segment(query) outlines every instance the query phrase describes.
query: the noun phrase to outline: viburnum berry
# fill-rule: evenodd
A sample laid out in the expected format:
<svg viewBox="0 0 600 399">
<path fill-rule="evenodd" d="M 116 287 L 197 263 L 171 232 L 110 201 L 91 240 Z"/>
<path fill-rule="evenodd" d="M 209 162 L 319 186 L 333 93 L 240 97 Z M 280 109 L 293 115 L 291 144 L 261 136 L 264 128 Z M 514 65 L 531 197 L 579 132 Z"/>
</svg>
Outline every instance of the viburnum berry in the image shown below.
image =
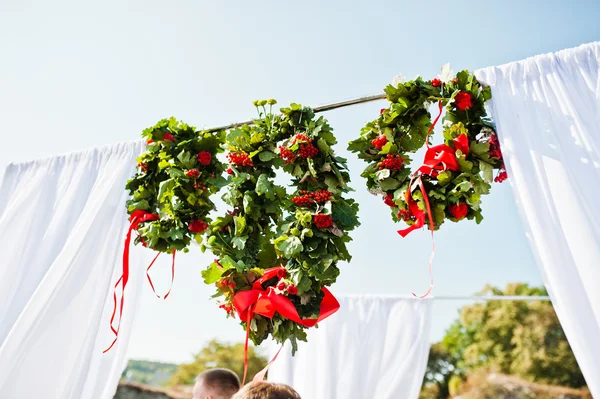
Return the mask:
<svg viewBox="0 0 600 399">
<path fill-rule="evenodd" d="M 285 290 L 287 285 L 286 285 L 285 281 L 281 280 L 277 285 L 277 289 L 282 290 L 280 291 L 284 291 Z"/>
<path fill-rule="evenodd" d="M 201 220 L 193 220 L 188 224 L 188 228 L 190 232 L 196 233 L 200 233 L 204 231 L 208 228 L 208 224 L 205 222 Z"/>
<path fill-rule="evenodd" d="M 295 159 L 295 155 L 289 148 L 281 146 L 279 146 L 280 154 L 280 158 L 283 159 L 284 163 L 287 164 L 293 163 Z"/>
<path fill-rule="evenodd" d="M 320 190 L 310 194 L 317 203 L 324 203 L 330 200 L 332 196 L 332 193 L 327 190 Z"/>
<path fill-rule="evenodd" d="M 186 176 L 188 177 L 197 178 L 200 176 L 200 172 L 196 169 L 191 169 L 186 172 Z"/>
<path fill-rule="evenodd" d="M 298 289 L 294 284 L 290 284 L 287 288 L 287 293 L 291 295 L 297 295 L 298 293 Z"/>
<path fill-rule="evenodd" d="M 227 156 L 230 162 L 236 166 L 247 167 L 253 167 L 254 165 L 248 154 L 244 152 L 234 153 L 230 152 Z"/>
<path fill-rule="evenodd" d="M 297 196 L 292 198 L 292 202 L 297 206 L 302 207 L 309 207 L 313 204 L 313 199 L 308 196 L 304 195 L 305 196 Z"/>
<path fill-rule="evenodd" d="M 498 183 L 502 183 L 504 181 L 508 178 L 507 173 L 505 170 L 501 170 L 497 176 L 495 177 L 494 181 Z"/>
<path fill-rule="evenodd" d="M 223 309 L 229 314 L 231 314 L 233 311 L 233 306 L 229 304 L 222 304 L 218 306 L 220 307 L 219 308 Z"/>
<path fill-rule="evenodd" d="M 396 155 L 388 154 L 386 158 L 382 161 L 380 163 L 379 169 L 400 170 L 402 169 L 404 161 L 404 158 L 399 155 Z"/>
<path fill-rule="evenodd" d="M 232 175 L 234 173 L 233 169 L 229 168 L 228 168 L 226 172 L 228 173 L 226 174 Z"/>
<path fill-rule="evenodd" d="M 309 143 L 303 143 L 302 145 L 301 143 L 298 152 L 298 156 L 299 156 L 306 159 L 315 157 L 319 152 L 319 150 L 313 145 Z"/>
<path fill-rule="evenodd" d="M 371 142 L 371 144 L 379 150 L 381 151 L 383 147 L 386 143 L 387 145 L 388 140 L 386 136 L 382 134 L 383 135 L 380 135 Z"/>
<path fill-rule="evenodd" d="M 277 272 L 277 276 L 281 279 L 285 278 L 287 275 L 287 271 L 286 269 L 282 267 Z"/>
</svg>

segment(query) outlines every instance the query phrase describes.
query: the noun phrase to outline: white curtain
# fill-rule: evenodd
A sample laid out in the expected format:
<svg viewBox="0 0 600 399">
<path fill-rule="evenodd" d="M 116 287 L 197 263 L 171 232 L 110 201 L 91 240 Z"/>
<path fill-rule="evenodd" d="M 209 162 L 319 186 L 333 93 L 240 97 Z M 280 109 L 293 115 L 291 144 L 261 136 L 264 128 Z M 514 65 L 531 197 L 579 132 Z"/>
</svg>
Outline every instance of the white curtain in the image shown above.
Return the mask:
<svg viewBox="0 0 600 399">
<path fill-rule="evenodd" d="M 135 169 L 135 159 L 143 149 L 143 142 L 134 142 L 37 161 L 7 166 L 0 192 L 0 398 L 13 399 L 37 398 L 84 399 L 112 398 L 123 366 L 128 337 L 138 300 L 139 286 L 144 277 L 139 269 L 142 251 L 132 250 L 132 275 L 126 292 L 125 311 L 118 343 L 108 354 L 102 353 L 114 339 L 108 324 L 113 308 L 112 289 L 121 272 L 121 258 L 124 233 L 127 223 L 125 182 Z"/>
<path fill-rule="evenodd" d="M 429 336 L 431 312 L 431 300 L 365 296 L 341 297 L 339 311 L 315 328 L 308 329 L 308 343 L 301 342 L 294 358 L 287 343 L 269 371 L 268 380 L 287 384 L 295 388 L 304 399 L 320 399 L 376 398 L 381 399 L 418 399 L 427 364 L 430 342 Z"/>
<path fill-rule="evenodd" d="M 551 54 L 538 56 L 501 66 L 484 69 L 477 72 L 478 78 L 492 87 L 491 108 L 500 139 L 509 177 L 526 232 L 554 306 L 573 351 L 594 397 L 600 398 L 600 143 L 600 41 Z"/>
</svg>

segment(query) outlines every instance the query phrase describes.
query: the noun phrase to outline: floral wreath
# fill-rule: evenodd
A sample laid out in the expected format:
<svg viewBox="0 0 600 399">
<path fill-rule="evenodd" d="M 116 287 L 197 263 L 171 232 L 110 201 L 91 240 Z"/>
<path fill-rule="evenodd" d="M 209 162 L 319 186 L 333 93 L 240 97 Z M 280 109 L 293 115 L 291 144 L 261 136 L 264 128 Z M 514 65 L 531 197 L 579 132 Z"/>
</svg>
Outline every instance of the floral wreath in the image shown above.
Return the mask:
<svg viewBox="0 0 600 399">
<path fill-rule="evenodd" d="M 446 219 L 457 222 L 463 219 L 474 219 L 479 224 L 483 218 L 481 211 L 481 196 L 489 193 L 491 181 L 502 182 L 507 178 L 501 151 L 493 123 L 488 117 L 484 105 L 491 97 L 491 88 L 482 86 L 472 74 L 465 70 L 460 72 L 454 77 L 446 64 L 440 77 L 424 82 L 420 77 L 408 82 L 397 81 L 385 88 L 390 107 L 381 110 L 379 118 L 366 124 L 359 138 L 349 143 L 348 149 L 369 164 L 362 174 L 371 193 L 382 195 L 385 203 L 391 208 L 393 220 L 406 222 L 410 227 L 397 232 L 403 236 L 427 224 L 432 231 L 439 228 Z M 429 146 L 430 134 L 438 121 L 445 106 L 446 112 L 443 122 L 444 144 Z M 425 161 L 416 171 L 410 168 L 410 155 L 419 150 L 426 145 Z M 436 102 L 440 113 L 432 124 L 429 107 Z M 498 170 L 497 177 L 493 177 L 493 170 Z"/>
<path fill-rule="evenodd" d="M 358 204 L 343 195 L 350 190 L 347 184 L 349 180 L 345 159 L 335 156 L 331 147 L 337 142 L 328 123 L 321 117 L 317 119 L 311 109 L 295 104 L 281 110 L 281 115 L 273 115 L 272 110 L 275 100 L 254 102 L 260 117 L 253 125 L 246 125 L 226 132 L 225 143 L 230 163 L 228 185 L 223 200 L 234 209 L 215 219 L 203 249 L 208 248 L 218 258 L 202 273 L 206 284 L 215 284 L 217 289 L 216 297 L 222 297 L 220 306 L 231 316 L 238 315 L 250 339 L 257 345 L 271 335 L 279 343 L 290 340 L 294 351 L 297 347 L 296 339 L 307 340 L 304 329 L 314 325 L 336 311 L 340 305 L 326 288 L 334 283 L 339 273 L 338 262 L 351 260 L 345 244 L 351 240 L 347 232 L 358 226 Z M 291 175 L 294 193 L 289 195 L 285 188 L 275 183 L 275 169 L 282 169 Z"/>
<path fill-rule="evenodd" d="M 133 241 L 154 250 L 157 254 L 146 270 L 148 280 L 155 294 L 154 286 L 148 272 L 161 253 L 170 253 L 173 258 L 171 287 L 173 282 L 176 251 L 182 250 L 186 253 L 193 237 L 199 242 L 212 221 L 207 215 L 216 208 L 210 197 L 227 183 L 222 176 L 224 170 L 223 165 L 215 156 L 221 152 L 222 133 L 199 132 L 193 127 L 171 118 L 161 120 L 154 126 L 143 131 L 142 135 L 147 141 L 147 148 L 138 158 L 137 172 L 125 185 L 131 196 L 127 203 L 130 225 L 125 242 L 123 269 L 123 274 L 115 286 L 115 290 L 122 285 L 120 313 L 122 314 L 125 287 L 128 281 L 129 271 L 129 248 L 133 230 L 137 235 Z M 116 343 L 119 329 L 112 326 L 117 312 L 117 299 L 115 291 L 113 316 L 111 318 L 111 328 L 116 337 L 107 351 Z M 170 287 L 164 298 L 170 296 Z"/>
</svg>

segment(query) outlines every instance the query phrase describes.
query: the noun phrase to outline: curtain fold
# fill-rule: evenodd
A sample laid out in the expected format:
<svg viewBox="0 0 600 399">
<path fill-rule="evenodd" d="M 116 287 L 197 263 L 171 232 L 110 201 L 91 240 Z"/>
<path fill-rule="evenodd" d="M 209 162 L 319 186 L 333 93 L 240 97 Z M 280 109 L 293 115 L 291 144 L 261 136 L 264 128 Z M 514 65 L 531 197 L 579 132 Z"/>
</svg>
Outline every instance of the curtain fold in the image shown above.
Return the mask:
<svg viewBox="0 0 600 399">
<path fill-rule="evenodd" d="M 500 139 L 510 181 L 525 230 L 556 312 L 592 394 L 600 399 L 600 288 L 600 208 L 598 204 L 600 196 L 600 41 L 550 54 L 542 55 L 497 67 L 486 68 L 476 72 L 478 79 L 491 87 L 493 96 L 490 106 Z"/>
<path fill-rule="evenodd" d="M 125 311 L 118 344 L 108 353 L 101 353 L 114 339 L 108 325 L 113 307 L 113 286 L 121 274 L 123 239 L 127 224 L 125 182 L 134 173 L 137 157 L 145 147 L 141 140 L 27 163 L 8 165 L 0 192 L 0 398 L 112 398 L 122 370 L 129 332 L 138 301 L 139 286 L 144 279 L 139 267 L 132 267 L 132 277 L 126 293 Z M 133 266 L 140 266 L 145 253 L 136 248 L 131 255 Z"/>
<path fill-rule="evenodd" d="M 318 399 L 374 398 L 383 399 L 418 399 L 428 361 L 431 301 L 408 298 L 398 298 L 367 296 L 351 297 L 342 297 L 340 310 L 316 328 L 308 329 L 308 342 L 300 342 L 298 352 L 293 356 L 288 342 L 269 372 L 269 381 L 284 383 L 294 387 L 303 398 Z"/>
</svg>

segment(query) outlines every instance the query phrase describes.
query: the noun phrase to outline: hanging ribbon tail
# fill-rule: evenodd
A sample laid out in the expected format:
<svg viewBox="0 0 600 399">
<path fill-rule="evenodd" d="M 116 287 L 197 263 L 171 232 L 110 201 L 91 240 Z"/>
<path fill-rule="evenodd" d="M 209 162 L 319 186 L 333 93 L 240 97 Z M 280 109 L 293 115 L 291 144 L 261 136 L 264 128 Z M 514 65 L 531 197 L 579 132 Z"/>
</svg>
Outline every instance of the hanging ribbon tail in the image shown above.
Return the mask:
<svg viewBox="0 0 600 399">
<path fill-rule="evenodd" d="M 159 219 L 159 215 L 151 214 L 142 210 L 135 210 L 130 217 L 130 225 L 127 232 L 124 244 L 122 270 L 122 274 L 114 287 L 113 295 L 114 301 L 113 313 L 111 314 L 110 327 L 115 336 L 114 340 L 111 344 L 103 353 L 107 352 L 116 344 L 122 318 L 124 306 L 125 289 L 129 279 L 129 255 L 132 232 L 138 228 L 140 223 Z M 121 294 L 119 310 L 119 320 L 116 329 L 113 324 L 116 317 L 117 309 L 117 299 L 116 290 L 120 284 L 121 286 Z"/>
<path fill-rule="evenodd" d="M 428 290 L 424 294 L 419 296 L 413 293 L 413 296 L 422 299 L 428 296 L 432 292 L 434 285 L 433 271 L 432 271 L 434 256 L 435 258 L 435 252 L 434 233 L 435 227 L 431 210 L 428 196 L 421 178 L 418 178 L 417 182 L 420 189 L 423 195 L 424 200 L 427 213 L 432 240 L 432 249 L 429 261 L 429 265 L 430 285 Z"/>
<path fill-rule="evenodd" d="M 244 351 L 244 371 L 242 383 L 242 386 L 246 385 L 245 384 L 246 379 L 248 370 L 249 360 L 248 352 L 249 346 L 249 342 L 250 326 L 252 318 L 252 312 L 248 310 L 247 314 L 246 323 L 246 333 Z"/>
<path fill-rule="evenodd" d="M 266 375 L 268 371 L 271 366 L 275 361 L 283 348 L 284 345 L 281 345 L 281 346 L 269 363 L 258 373 L 254 376 L 253 381 L 254 382 L 260 382 L 265 380 Z"/>
<path fill-rule="evenodd" d="M 166 300 L 170 294 L 173 286 L 174 281 L 175 267 L 175 261 L 176 251 L 177 250 L 173 249 L 172 253 L 172 257 L 171 276 L 171 281 L 170 286 L 168 291 L 165 295 L 163 299 Z"/>
<path fill-rule="evenodd" d="M 429 149 L 429 136 L 434 129 L 440 118 L 442 114 L 443 110 L 443 106 L 441 101 L 438 101 L 438 104 L 439 112 L 437 116 L 434 121 L 429 128 L 427 133 L 425 143 L 427 148 Z"/>
<path fill-rule="evenodd" d="M 146 275 L 149 283 L 153 291 L 157 298 L 160 298 L 156 291 L 150 275 L 149 272 L 153 265 L 160 255 L 162 253 L 158 252 L 148 267 L 146 271 Z"/>
</svg>

